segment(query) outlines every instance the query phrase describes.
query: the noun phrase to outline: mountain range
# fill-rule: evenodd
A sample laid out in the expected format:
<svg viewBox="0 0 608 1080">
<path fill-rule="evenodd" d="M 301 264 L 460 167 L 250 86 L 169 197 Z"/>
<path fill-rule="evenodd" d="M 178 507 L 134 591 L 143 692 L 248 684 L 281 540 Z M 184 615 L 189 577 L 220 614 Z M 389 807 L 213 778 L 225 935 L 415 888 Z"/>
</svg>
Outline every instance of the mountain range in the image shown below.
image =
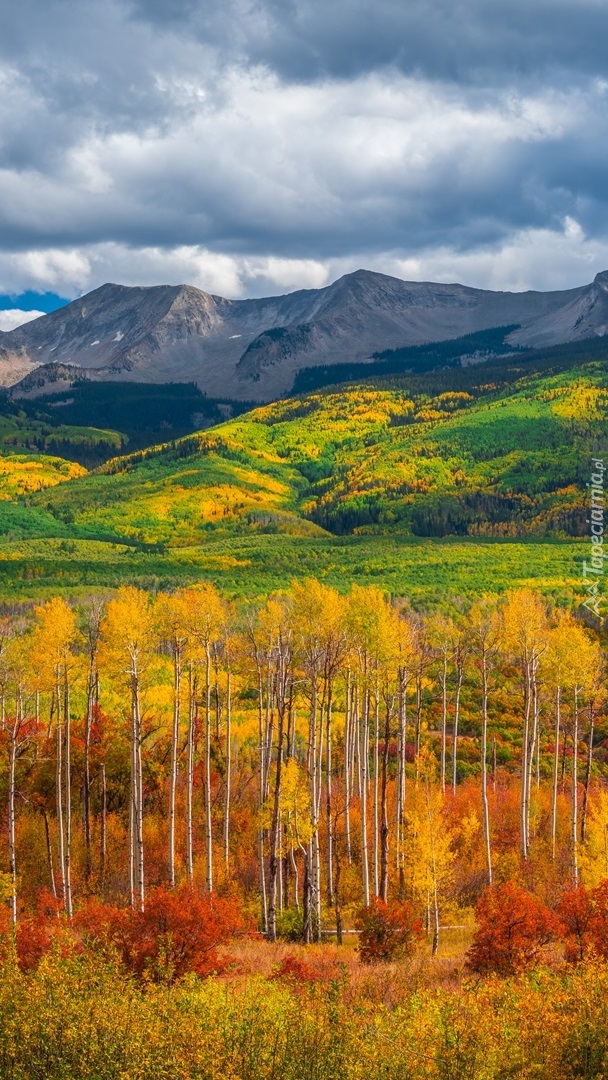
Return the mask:
<svg viewBox="0 0 608 1080">
<path fill-rule="evenodd" d="M 232 300 L 209 294 L 190 285 L 141 287 L 106 284 L 59 309 L 0 336 L 0 384 L 12 388 L 15 395 L 32 396 L 83 378 L 147 383 L 194 382 L 210 397 L 265 402 L 289 393 L 298 370 L 320 365 L 369 361 L 373 372 L 373 353 L 383 350 L 448 340 L 493 327 L 518 326 L 506 339 L 515 347 L 536 348 L 608 335 L 608 270 L 598 274 L 591 284 L 564 291 L 491 292 L 461 285 L 406 281 L 359 269 L 324 288 L 259 299 Z"/>
</svg>

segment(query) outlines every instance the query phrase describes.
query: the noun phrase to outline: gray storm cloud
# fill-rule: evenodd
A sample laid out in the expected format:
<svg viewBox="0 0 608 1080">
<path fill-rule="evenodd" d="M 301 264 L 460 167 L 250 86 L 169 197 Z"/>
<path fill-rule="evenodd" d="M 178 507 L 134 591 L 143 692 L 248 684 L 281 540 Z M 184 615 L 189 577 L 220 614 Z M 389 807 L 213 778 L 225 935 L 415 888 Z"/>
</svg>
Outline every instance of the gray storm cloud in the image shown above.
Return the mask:
<svg viewBox="0 0 608 1080">
<path fill-rule="evenodd" d="M 6 13 L 0 43 L 0 291 L 15 294 L 25 289 L 52 289 L 68 296 L 110 279 L 142 282 L 184 280 L 233 295 L 321 285 L 336 273 L 361 265 L 414 277 L 446 276 L 493 287 L 556 287 L 583 283 L 608 264 L 608 78 L 605 48 L 608 13 L 604 2 L 430 2 L 285 0 L 229 0 L 221 6 L 187 0 L 138 0 L 129 4 L 95 0 L 24 0 Z"/>
</svg>

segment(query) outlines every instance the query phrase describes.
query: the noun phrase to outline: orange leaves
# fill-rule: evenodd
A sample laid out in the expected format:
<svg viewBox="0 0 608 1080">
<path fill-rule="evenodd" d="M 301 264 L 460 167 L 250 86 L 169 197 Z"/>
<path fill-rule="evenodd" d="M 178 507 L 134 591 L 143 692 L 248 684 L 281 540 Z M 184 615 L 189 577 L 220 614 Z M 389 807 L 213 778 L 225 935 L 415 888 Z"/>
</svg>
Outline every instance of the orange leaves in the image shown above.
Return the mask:
<svg viewBox="0 0 608 1080">
<path fill-rule="evenodd" d="M 20 968 L 24 971 L 34 970 L 56 941 L 65 955 L 81 951 L 91 944 L 108 948 L 117 953 L 129 973 L 161 982 L 173 981 L 190 972 L 202 977 L 221 970 L 224 965 L 217 948 L 235 936 L 245 934 L 250 929 L 234 900 L 202 894 L 186 886 L 173 891 L 161 887 L 150 891 L 145 913 L 121 908 L 92 899 L 77 912 L 70 926 L 59 913 L 57 904 L 48 896 L 49 903 L 40 903 L 37 914 L 21 919 L 16 930 L 16 952 Z M 9 922 L 6 916 L 0 935 L 7 940 L 10 933 Z"/>
<path fill-rule="evenodd" d="M 75 917 L 75 924 L 87 939 L 115 947 L 128 970 L 139 977 L 145 975 L 156 981 L 173 981 L 190 972 L 202 977 L 221 970 L 223 965 L 217 950 L 233 936 L 247 932 L 247 925 L 234 900 L 199 893 L 186 885 L 174 891 L 161 887 L 152 890 L 147 899 L 145 911 L 124 910 L 92 901 Z"/>
<path fill-rule="evenodd" d="M 542 947 L 559 936 L 560 924 L 556 916 L 530 893 L 511 882 L 489 887 L 478 902 L 476 909 L 478 926 L 473 943 L 467 955 L 468 969 L 483 975 L 493 972 L 503 975 L 510 975 L 532 968 L 538 964 L 541 958 Z"/>
<path fill-rule="evenodd" d="M 356 927 L 359 932 L 359 956 L 364 963 L 372 963 L 391 960 L 411 955 L 415 951 L 416 940 L 422 936 L 422 925 L 411 904 L 397 902 L 387 903 L 375 896 L 369 905 L 361 910 L 357 916 Z"/>
<path fill-rule="evenodd" d="M 595 889 L 587 890 L 583 887 L 569 889 L 562 897 L 556 909 L 562 924 L 562 934 L 565 940 L 565 958 L 572 962 L 581 961 L 593 954 L 605 960 L 608 956 L 608 880 L 604 880 Z"/>
</svg>

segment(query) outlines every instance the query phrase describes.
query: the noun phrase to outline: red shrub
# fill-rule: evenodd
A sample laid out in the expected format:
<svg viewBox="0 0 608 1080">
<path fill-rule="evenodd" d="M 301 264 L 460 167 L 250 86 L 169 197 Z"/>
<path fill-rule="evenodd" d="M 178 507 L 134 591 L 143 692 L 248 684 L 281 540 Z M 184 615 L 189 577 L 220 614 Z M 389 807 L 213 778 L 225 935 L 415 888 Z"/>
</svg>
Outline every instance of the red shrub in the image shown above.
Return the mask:
<svg viewBox="0 0 608 1080">
<path fill-rule="evenodd" d="M 284 957 L 280 966 L 273 977 L 276 979 L 285 979 L 297 983 L 304 983 L 313 984 L 324 980 L 322 973 L 317 970 L 305 961 L 293 955 L 289 954 Z"/>
<path fill-rule="evenodd" d="M 27 971 L 36 967 L 44 955 L 50 948 L 54 937 L 65 930 L 63 923 L 55 917 L 54 925 L 50 918 L 41 916 L 21 918 L 18 924 L 16 935 L 16 948 L 19 965 L 22 971 Z"/>
<path fill-rule="evenodd" d="M 570 889 L 564 893 L 557 906 L 557 912 L 561 925 L 561 935 L 565 941 L 565 958 L 572 962 L 583 960 L 588 953 L 591 946 L 591 926 L 593 918 L 593 910 L 591 896 L 584 887 Z"/>
<path fill-rule="evenodd" d="M 507 883 L 488 888 L 477 903 L 476 911 L 478 926 L 472 945 L 467 954 L 467 967 L 472 971 L 485 974 L 491 972 L 507 975 L 534 967 L 540 961 L 541 948 L 559 935 L 560 925 L 556 916 L 530 893 L 513 883 Z"/>
<path fill-rule="evenodd" d="M 247 930 L 235 901 L 201 893 L 184 885 L 174 892 L 162 887 L 149 891 L 144 912 L 127 911 L 92 901 L 80 912 L 74 922 L 90 940 L 115 946 L 129 971 L 140 976 L 145 973 L 155 979 L 176 979 L 190 971 L 202 977 L 222 968 L 217 947 L 226 942 L 235 934 Z"/>
<path fill-rule="evenodd" d="M 587 890 L 583 887 L 573 888 L 564 894 L 557 909 L 561 924 L 562 935 L 565 941 L 565 958 L 572 962 L 581 961 L 592 952 L 604 959 L 608 959 L 608 880 L 604 880 L 595 889 Z"/>
<path fill-rule="evenodd" d="M 355 926 L 359 933 L 359 956 L 364 963 L 387 961 L 413 953 L 417 939 L 422 933 L 421 920 L 416 917 L 412 905 L 398 902 L 386 903 L 376 896 L 368 906 L 361 909 L 357 917 Z"/>
</svg>

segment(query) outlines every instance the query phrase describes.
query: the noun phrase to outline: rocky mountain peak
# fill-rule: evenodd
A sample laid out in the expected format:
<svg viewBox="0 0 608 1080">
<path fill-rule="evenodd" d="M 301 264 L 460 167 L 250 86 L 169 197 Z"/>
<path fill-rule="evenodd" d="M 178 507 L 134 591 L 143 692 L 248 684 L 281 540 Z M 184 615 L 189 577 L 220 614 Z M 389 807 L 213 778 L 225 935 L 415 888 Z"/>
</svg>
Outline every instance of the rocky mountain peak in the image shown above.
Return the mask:
<svg viewBox="0 0 608 1080">
<path fill-rule="evenodd" d="M 543 346 L 608 333 L 608 271 L 598 274 L 593 284 L 561 292 L 493 292 L 456 284 L 408 281 L 361 268 L 320 289 L 301 290 L 285 295 L 246 300 L 229 300 L 189 285 L 127 286 L 109 282 L 60 309 L 2 335 L 0 342 L 0 383 L 11 386 L 31 372 L 44 369 L 34 383 L 36 387 L 59 364 L 64 378 L 81 371 L 91 378 L 149 382 L 194 381 L 210 396 L 266 401 L 288 393 L 298 370 L 309 366 L 370 361 L 376 351 L 455 338 L 492 327 L 519 325 L 510 340 L 520 345 Z"/>
</svg>

